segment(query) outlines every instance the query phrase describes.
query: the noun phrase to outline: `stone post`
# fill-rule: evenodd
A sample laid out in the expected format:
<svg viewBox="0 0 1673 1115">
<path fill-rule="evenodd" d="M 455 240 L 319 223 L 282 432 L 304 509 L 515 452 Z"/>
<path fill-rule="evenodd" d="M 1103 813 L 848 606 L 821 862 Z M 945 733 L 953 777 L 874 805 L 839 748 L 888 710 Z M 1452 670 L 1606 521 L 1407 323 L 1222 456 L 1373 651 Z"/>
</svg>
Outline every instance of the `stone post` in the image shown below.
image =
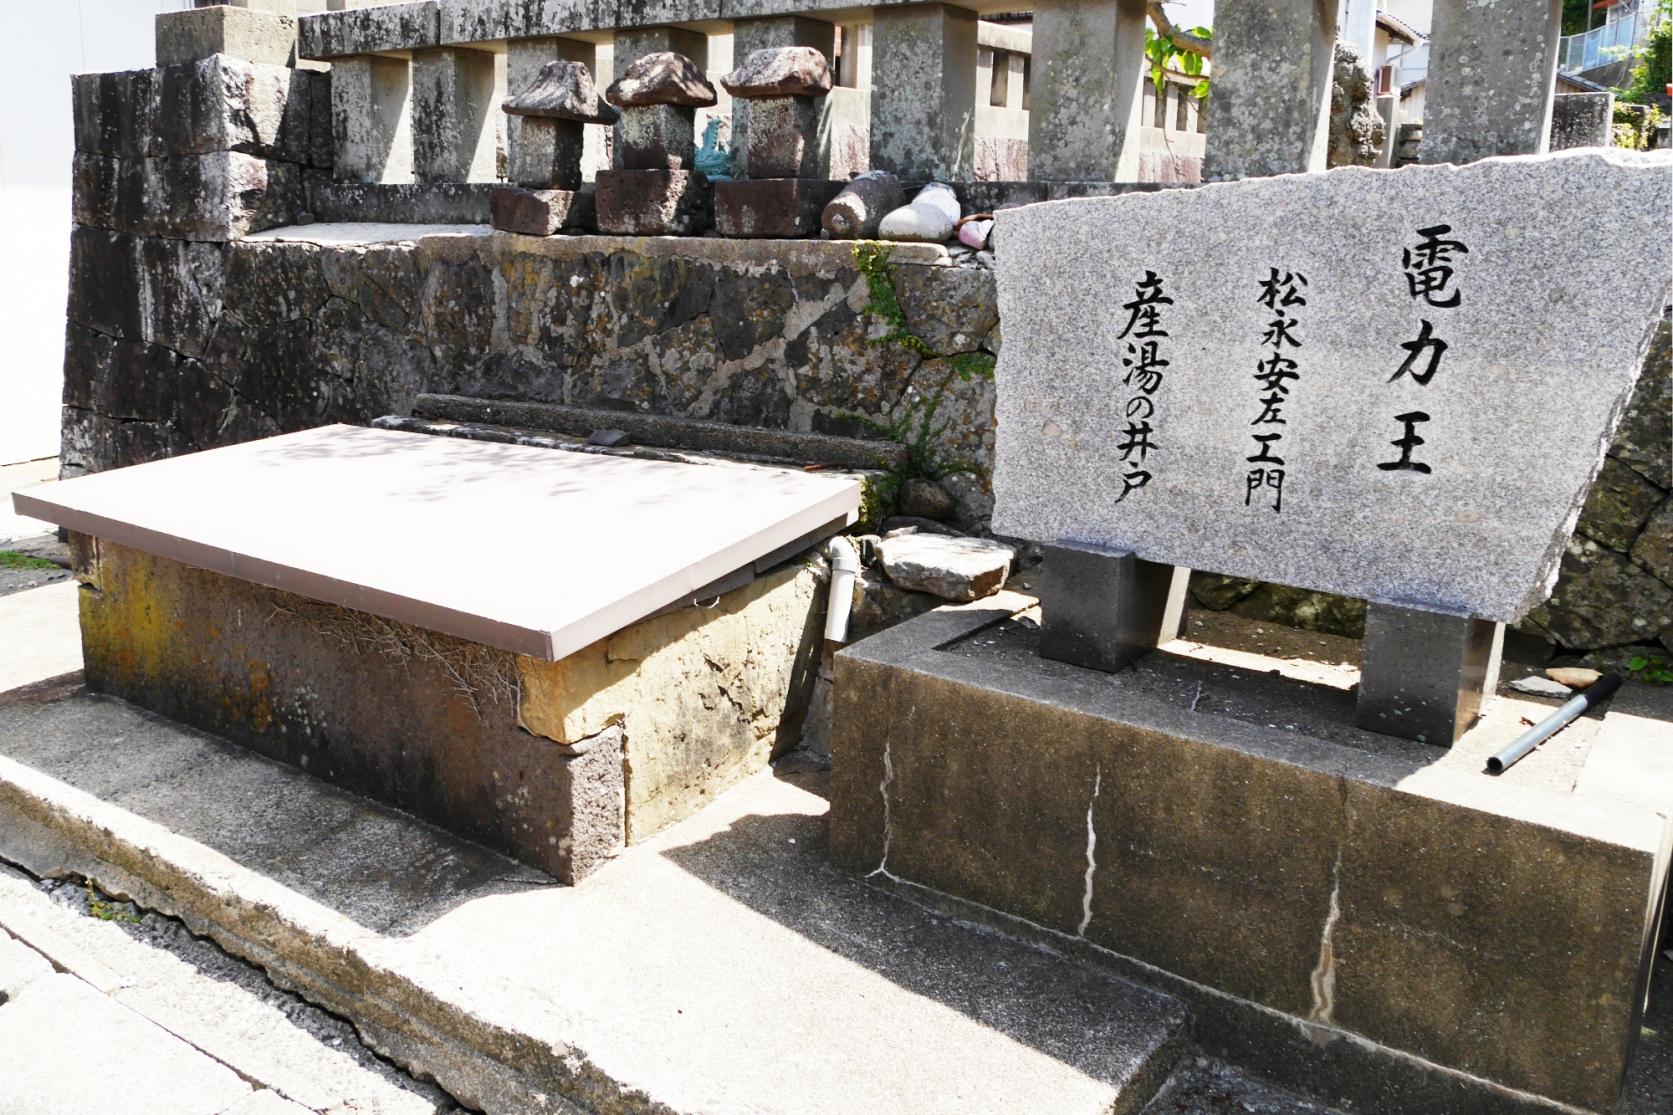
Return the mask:
<svg viewBox="0 0 1673 1115">
<path fill-rule="evenodd" d="M 527 89 L 539 79 L 544 68 L 553 61 L 573 62 L 585 67 L 590 76 L 598 73 L 596 44 L 580 40 L 552 37 L 512 41 L 507 48 L 507 87 L 514 94 Z M 581 169 L 583 181 L 592 181 L 598 170 L 610 167 L 611 126 L 607 124 L 584 125 Z M 516 163 L 521 131 L 527 118 L 519 115 L 507 114 L 508 178 L 516 184 L 528 177 L 527 169 L 520 171 Z"/>
<path fill-rule="evenodd" d="M 1242 0 L 1217 7 L 1214 28 L 1213 90 L 1211 94 L 1213 121 L 1206 138 L 1204 181 L 1216 181 L 1325 170 L 1336 33 L 1337 0 Z M 1038 87 L 1034 99 L 1037 108 L 1042 92 Z"/>
<path fill-rule="evenodd" d="M 1421 158 L 1424 163 L 1466 163 L 1490 156 L 1540 153 L 1547 149 L 1561 25 L 1561 0 L 1435 0 Z"/>
<path fill-rule="evenodd" d="M 1398 136 L 1400 120 L 1399 94 L 1385 94 L 1376 98 L 1376 108 L 1383 122 L 1384 132 L 1383 142 L 1377 156 L 1375 166 L 1385 169 L 1392 168 L 1398 144 Z"/>
<path fill-rule="evenodd" d="M 835 26 L 824 21 L 796 16 L 739 20 L 734 24 L 733 41 L 734 59 L 741 61 L 760 49 L 800 46 L 814 48 L 826 59 L 832 58 L 835 47 Z M 739 99 L 732 104 L 730 141 L 733 154 L 732 171 L 736 178 L 750 177 L 748 162 L 748 137 L 749 117 L 752 107 L 748 99 Z M 821 123 L 828 99 L 820 99 Z"/>
<path fill-rule="evenodd" d="M 918 4 L 874 9 L 872 52 L 872 108 L 870 142 L 872 168 L 888 170 L 908 179 L 971 180 L 975 171 L 975 126 L 977 42 L 977 17 L 973 11 L 942 4 Z"/>
<path fill-rule="evenodd" d="M 1558 95 L 1554 97 L 1550 133 L 1549 150 L 1557 150 L 1593 146 L 1609 146 L 1612 136 L 1614 93 L 1608 91 Z"/>
<path fill-rule="evenodd" d="M 369 183 L 407 183 L 413 181 L 412 91 L 410 65 L 405 59 L 371 55 L 358 55 L 334 60 L 331 73 L 331 114 L 335 153 L 334 172 L 338 180 Z"/>
<path fill-rule="evenodd" d="M 621 109 L 614 168 L 597 174 L 598 225 L 601 232 L 629 235 L 676 235 L 703 231 L 713 222 L 709 181 L 694 168 L 695 150 L 694 121 L 697 108 L 715 105 L 717 94 L 693 59 L 675 52 L 657 52 L 635 59 L 605 94 L 609 102 Z"/>
<path fill-rule="evenodd" d="M 414 51 L 411 64 L 412 100 L 413 172 L 418 182 L 491 182 L 497 179 L 496 87 L 495 60 L 493 54 L 475 50 L 449 47 Z"/>
<path fill-rule="evenodd" d="M 1041 0 L 1034 7 L 1033 66 L 1036 87 L 1031 106 L 1028 133 L 1028 177 L 1033 180 L 1086 180 L 1137 181 L 1143 88 L 1150 75 L 1143 56 L 1146 2 L 1140 0 Z"/>
<path fill-rule="evenodd" d="M 707 73 L 709 63 L 709 37 L 704 33 L 676 27 L 649 27 L 618 30 L 613 37 L 611 82 L 620 82 L 635 62 L 648 55 L 671 52 L 685 56 L 693 63 L 698 71 Z M 614 131 L 610 165 L 619 169 L 623 167 L 620 156 L 624 144 L 623 125 L 618 123 Z"/>
<path fill-rule="evenodd" d="M 549 61 L 531 82 L 503 104 L 509 119 L 520 121 L 509 156 L 513 185 L 497 187 L 490 194 L 491 222 L 496 229 L 546 237 L 564 228 L 591 228 L 595 222 L 595 195 L 582 184 L 586 129 L 614 121 L 617 114 L 597 97 L 589 69 L 579 62 Z"/>
<path fill-rule="evenodd" d="M 1006 86 L 1006 102 L 1004 107 L 1015 110 L 1029 110 L 1030 106 L 1028 95 L 1028 60 L 1024 55 L 1012 53 L 1007 55 L 1008 74 Z"/>
<path fill-rule="evenodd" d="M 716 222 L 721 234 L 734 237 L 799 237 L 818 232 L 822 210 L 843 185 L 825 180 L 820 172 L 819 127 L 821 103 L 833 86 L 826 55 L 811 46 L 789 46 L 756 50 L 721 82 L 739 106 L 750 104 L 752 119 L 745 153 L 754 177 L 715 184 Z"/>
</svg>

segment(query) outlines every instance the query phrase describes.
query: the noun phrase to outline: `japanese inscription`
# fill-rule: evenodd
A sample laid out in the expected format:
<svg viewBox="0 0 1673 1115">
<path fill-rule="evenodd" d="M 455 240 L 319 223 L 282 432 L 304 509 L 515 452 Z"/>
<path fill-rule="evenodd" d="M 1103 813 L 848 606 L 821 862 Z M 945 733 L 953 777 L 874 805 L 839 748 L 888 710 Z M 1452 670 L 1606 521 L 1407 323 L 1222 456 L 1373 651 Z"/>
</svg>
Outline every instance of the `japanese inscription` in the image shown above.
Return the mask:
<svg viewBox="0 0 1673 1115">
<path fill-rule="evenodd" d="M 1300 319 L 1295 315 L 1308 303 L 1303 292 L 1309 282 L 1304 275 L 1270 268 L 1268 277 L 1258 282 L 1258 302 L 1270 313 L 1262 335 L 1262 352 L 1253 377 L 1260 385 L 1260 411 L 1251 423 L 1254 452 L 1244 459 L 1250 466 L 1244 478 L 1244 506 L 1249 507 L 1259 495 L 1264 503 L 1269 494 L 1271 511 L 1281 513 L 1286 464 L 1282 454 L 1285 424 L 1284 408 L 1289 396 L 1291 382 L 1300 379 L 1299 351 L 1303 345 L 1296 331 Z"/>
<path fill-rule="evenodd" d="M 1282 175 L 1170 190 L 1060 200 L 1003 210 L 997 228 L 1007 247 L 994 266 L 1004 338 L 996 373 L 992 529 L 1008 536 L 1126 551 L 1147 562 L 1505 621 L 1522 618 L 1548 594 L 1572 534 L 1575 502 L 1594 480 L 1642 364 L 1641 344 L 1668 301 L 1666 214 L 1673 206 L 1669 159 L 1598 149 L 1381 172 Z M 1587 251 L 1562 253 L 1576 226 L 1587 228 Z M 1594 220 L 1597 196 L 1611 197 L 1611 221 Z M 1619 283 L 1625 266 L 1646 283 Z"/>
<path fill-rule="evenodd" d="M 1170 335 L 1162 326 L 1162 306 L 1172 306 L 1174 299 L 1165 293 L 1163 282 L 1155 272 L 1148 270 L 1135 285 L 1133 298 L 1122 306 L 1130 316 L 1116 339 L 1127 341 L 1122 363 L 1126 371 L 1122 382 L 1135 390 L 1125 404 L 1126 429 L 1116 445 L 1124 471 L 1122 477 L 1124 487 L 1116 502 L 1149 484 L 1153 474 L 1145 467 L 1147 456 L 1156 449 L 1152 440 L 1156 410 L 1154 396 L 1162 384 L 1165 370 L 1171 362 L 1161 355 L 1160 342 Z"/>
<path fill-rule="evenodd" d="M 1462 241 L 1445 238 L 1454 231 L 1450 225 L 1439 224 L 1417 229 L 1418 243 L 1402 249 L 1402 266 L 1409 295 L 1434 309 L 1451 310 L 1461 305 L 1462 292 L 1454 286 L 1456 259 L 1470 251 Z M 1441 369 L 1442 360 L 1448 350 L 1448 342 L 1436 335 L 1434 324 L 1427 316 L 1420 318 L 1417 337 L 1397 346 L 1407 354 L 1389 378 L 1390 384 L 1406 376 L 1419 387 L 1427 387 Z M 1403 434 L 1390 443 L 1401 452 L 1397 460 L 1378 463 L 1377 468 L 1384 471 L 1408 471 L 1430 475 L 1432 467 L 1414 458 L 1414 450 L 1426 441 L 1416 431 L 1417 424 L 1430 421 L 1430 415 L 1418 409 L 1395 415 L 1395 421 L 1403 424 Z"/>
</svg>

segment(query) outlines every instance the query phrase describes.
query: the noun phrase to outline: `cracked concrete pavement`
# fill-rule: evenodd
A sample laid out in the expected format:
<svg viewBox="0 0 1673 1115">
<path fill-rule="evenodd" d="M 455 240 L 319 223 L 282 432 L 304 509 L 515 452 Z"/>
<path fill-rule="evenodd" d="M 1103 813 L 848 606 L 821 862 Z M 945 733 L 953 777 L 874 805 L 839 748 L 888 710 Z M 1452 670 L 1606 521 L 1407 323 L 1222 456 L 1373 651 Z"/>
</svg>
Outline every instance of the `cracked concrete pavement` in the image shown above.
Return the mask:
<svg viewBox="0 0 1673 1115">
<path fill-rule="evenodd" d="M 260 971 L 230 956 L 172 919 L 118 902 L 75 880 L 40 881 L 0 864 L 0 1049 L 0 1114 L 63 1115 L 87 1110 L 88 1089 L 119 1097 L 127 1115 L 324 1115 L 436 1115 L 460 1110 L 445 1093 L 394 1068 L 362 1046 L 351 1026 L 272 984 Z"/>
</svg>

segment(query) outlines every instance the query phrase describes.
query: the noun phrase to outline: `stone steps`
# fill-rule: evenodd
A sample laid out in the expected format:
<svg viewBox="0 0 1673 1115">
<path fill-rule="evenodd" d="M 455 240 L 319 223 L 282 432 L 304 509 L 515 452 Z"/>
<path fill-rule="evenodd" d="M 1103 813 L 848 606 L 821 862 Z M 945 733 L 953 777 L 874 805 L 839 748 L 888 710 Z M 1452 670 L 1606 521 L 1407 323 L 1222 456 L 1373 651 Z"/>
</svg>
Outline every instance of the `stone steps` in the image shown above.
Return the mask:
<svg viewBox="0 0 1673 1115">
<path fill-rule="evenodd" d="M 1177 1000 L 915 906 L 837 873 L 826 863 L 823 790 L 817 776 L 765 773 L 723 795 L 701 814 L 627 851 L 580 887 L 563 887 L 506 859 L 221 741 L 85 692 L 62 699 L 0 700 L 0 855 L 41 876 L 71 872 L 184 922 L 327 1009 L 351 1019 L 371 1047 L 473 1107 L 492 1112 L 603 1110 L 614 1112 L 972 1112 L 1137 1113 L 1157 1094 L 1186 1045 L 1186 1011 Z"/>
</svg>

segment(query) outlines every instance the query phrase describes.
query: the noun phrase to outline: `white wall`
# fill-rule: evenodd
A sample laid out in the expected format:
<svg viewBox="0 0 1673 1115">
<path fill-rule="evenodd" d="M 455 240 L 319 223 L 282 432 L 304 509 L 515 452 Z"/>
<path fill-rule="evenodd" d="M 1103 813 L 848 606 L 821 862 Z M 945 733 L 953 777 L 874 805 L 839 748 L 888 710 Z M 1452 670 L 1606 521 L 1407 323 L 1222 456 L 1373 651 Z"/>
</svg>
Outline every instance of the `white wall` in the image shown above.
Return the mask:
<svg viewBox="0 0 1673 1115">
<path fill-rule="evenodd" d="M 73 149 L 70 74 L 147 67 L 153 63 L 153 20 L 156 12 L 191 7 L 190 0 L 37 0 L 6 4 L 5 29 L 13 45 L 0 72 L 0 464 L 57 454 L 70 228 L 70 180 Z"/>
</svg>

